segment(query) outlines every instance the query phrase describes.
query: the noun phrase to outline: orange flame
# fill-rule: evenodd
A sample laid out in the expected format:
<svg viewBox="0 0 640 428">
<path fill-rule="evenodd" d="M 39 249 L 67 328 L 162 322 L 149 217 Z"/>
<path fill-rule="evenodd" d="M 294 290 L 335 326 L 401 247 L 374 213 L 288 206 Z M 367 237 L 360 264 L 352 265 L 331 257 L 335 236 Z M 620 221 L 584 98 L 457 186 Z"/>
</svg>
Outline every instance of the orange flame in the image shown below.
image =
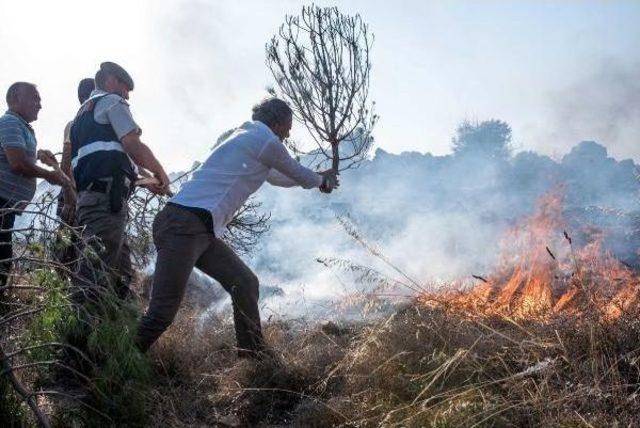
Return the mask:
<svg viewBox="0 0 640 428">
<path fill-rule="evenodd" d="M 542 197 L 534 214 L 509 231 L 501 243 L 501 255 L 494 273 L 488 277 L 485 283 L 475 286 L 468 291 L 447 293 L 443 296 L 424 295 L 418 298 L 424 302 L 438 301 L 452 308 L 484 313 L 505 313 L 516 317 L 547 316 L 555 313 L 594 314 L 607 318 L 617 318 L 627 311 L 640 308 L 640 279 L 636 273 L 621 263 L 602 247 L 602 234 L 592 229 L 588 243 L 577 250 L 570 236 L 565 230 L 562 215 L 562 191 L 558 189 Z"/>
</svg>

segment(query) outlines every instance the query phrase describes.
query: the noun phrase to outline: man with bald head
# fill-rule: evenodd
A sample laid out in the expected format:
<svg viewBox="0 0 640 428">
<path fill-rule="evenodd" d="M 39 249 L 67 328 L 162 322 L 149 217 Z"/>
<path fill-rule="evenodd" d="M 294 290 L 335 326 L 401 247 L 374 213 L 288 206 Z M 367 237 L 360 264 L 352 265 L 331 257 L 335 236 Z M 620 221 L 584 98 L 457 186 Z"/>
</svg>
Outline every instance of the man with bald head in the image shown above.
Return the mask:
<svg viewBox="0 0 640 428">
<path fill-rule="evenodd" d="M 9 109 L 0 119 L 0 218 L 1 222 L 0 233 L 0 293 L 5 285 L 11 269 L 13 253 L 12 248 L 12 231 L 15 217 L 34 196 L 36 188 L 36 178 L 42 178 L 55 185 L 65 186 L 70 185 L 69 179 L 60 171 L 42 168 L 36 164 L 36 160 L 40 155 L 53 156 L 48 150 L 37 152 L 37 143 L 34 131 L 30 124 L 36 120 L 41 107 L 41 99 L 35 84 L 24 82 L 16 82 L 10 86 L 6 94 L 6 101 Z"/>
</svg>

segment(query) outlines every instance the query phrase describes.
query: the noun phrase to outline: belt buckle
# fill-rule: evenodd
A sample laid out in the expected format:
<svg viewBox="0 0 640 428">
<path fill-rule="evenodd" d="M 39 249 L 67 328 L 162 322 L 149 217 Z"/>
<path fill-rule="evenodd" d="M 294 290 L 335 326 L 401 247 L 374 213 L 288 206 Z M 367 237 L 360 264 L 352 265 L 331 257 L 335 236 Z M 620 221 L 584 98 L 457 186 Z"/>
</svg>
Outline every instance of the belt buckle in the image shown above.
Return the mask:
<svg viewBox="0 0 640 428">
<path fill-rule="evenodd" d="M 109 194 L 112 183 L 112 179 L 108 178 L 103 178 L 101 179 L 97 179 L 93 181 L 89 184 L 88 189 L 89 190 L 100 193 Z M 94 187 L 98 183 L 105 186 L 104 187 L 100 189 Z"/>
</svg>

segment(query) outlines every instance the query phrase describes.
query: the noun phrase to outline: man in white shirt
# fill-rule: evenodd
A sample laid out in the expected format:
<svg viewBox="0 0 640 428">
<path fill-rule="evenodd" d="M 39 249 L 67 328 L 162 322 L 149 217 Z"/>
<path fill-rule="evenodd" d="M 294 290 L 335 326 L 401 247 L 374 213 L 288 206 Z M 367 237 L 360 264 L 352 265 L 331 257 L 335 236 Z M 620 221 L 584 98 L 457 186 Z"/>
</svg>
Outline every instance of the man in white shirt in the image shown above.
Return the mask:
<svg viewBox="0 0 640 428">
<path fill-rule="evenodd" d="M 271 97 L 254 106 L 252 119 L 238 128 L 223 142 L 213 150 L 206 161 L 202 164 L 156 217 L 153 226 L 154 243 L 158 252 L 149 308 L 139 324 L 136 343 L 145 352 L 171 324 L 182 300 L 188 278 L 194 266 L 218 281 L 231 296 L 240 357 L 257 357 L 264 348 L 258 305 L 259 281 L 255 274 L 221 239 L 227 225 L 244 202 L 266 181 L 273 185 L 284 187 L 300 186 L 306 189 L 316 188 L 325 193 L 329 193 L 338 186 L 337 175 L 333 170 L 317 173 L 301 165 L 289 155 L 282 141 L 288 137 L 292 124 L 292 110 L 284 101 Z"/>
</svg>

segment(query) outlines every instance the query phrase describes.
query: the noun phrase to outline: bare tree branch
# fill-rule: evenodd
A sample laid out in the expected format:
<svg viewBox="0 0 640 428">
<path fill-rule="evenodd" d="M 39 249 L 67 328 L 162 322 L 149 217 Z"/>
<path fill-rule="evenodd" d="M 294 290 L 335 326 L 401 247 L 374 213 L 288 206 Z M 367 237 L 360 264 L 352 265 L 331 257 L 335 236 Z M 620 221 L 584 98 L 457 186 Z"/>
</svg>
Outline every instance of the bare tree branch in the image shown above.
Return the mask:
<svg viewBox="0 0 640 428">
<path fill-rule="evenodd" d="M 6 375 L 17 394 L 24 400 L 31 409 L 37 420 L 40 427 L 45 428 L 51 427 L 51 424 L 47 415 L 44 414 L 37 404 L 36 400 L 34 398 L 34 394 L 27 389 L 18 378 L 15 373 L 7 358 L 1 343 L 0 344 L 0 359 L 2 367 L 2 373 L 0 376 Z"/>
<path fill-rule="evenodd" d="M 374 111 L 375 103 L 369 103 L 370 51 L 374 37 L 360 15 L 350 16 L 342 14 L 336 7 L 324 8 L 312 5 L 303 7 L 300 16 L 286 16 L 284 24 L 266 46 L 267 64 L 276 82 L 278 89 L 271 89 L 272 93 L 288 100 L 294 109 L 295 118 L 304 124 L 318 147 L 313 155 L 321 154 L 337 170 L 350 168 L 365 159 L 373 140 L 371 133 L 378 119 Z M 348 162 L 340 168 L 340 161 Z M 346 140 L 348 147 L 343 147 Z"/>
</svg>

